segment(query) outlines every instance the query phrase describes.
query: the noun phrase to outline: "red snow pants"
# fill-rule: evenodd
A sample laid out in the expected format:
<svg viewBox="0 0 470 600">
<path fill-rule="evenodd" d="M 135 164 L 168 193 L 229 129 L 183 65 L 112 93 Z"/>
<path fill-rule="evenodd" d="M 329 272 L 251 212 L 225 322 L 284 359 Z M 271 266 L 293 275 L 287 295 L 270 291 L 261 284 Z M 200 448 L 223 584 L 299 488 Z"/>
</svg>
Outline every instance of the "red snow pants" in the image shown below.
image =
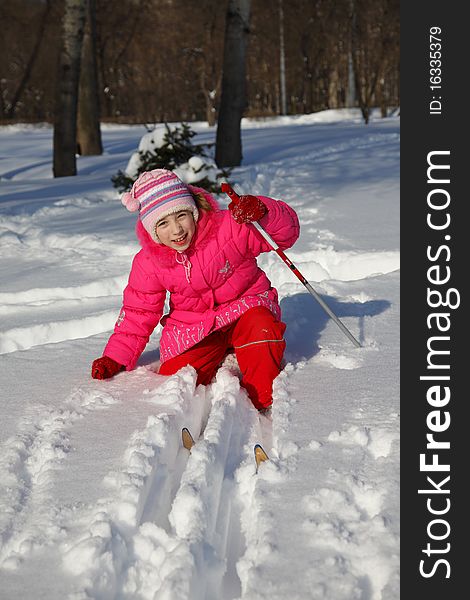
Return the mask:
<svg viewBox="0 0 470 600">
<path fill-rule="evenodd" d="M 283 322 L 277 320 L 270 310 L 264 307 L 256 307 L 247 311 L 236 321 L 228 326 L 214 332 L 180 355 L 168 360 L 160 366 L 159 374 L 172 375 L 185 365 L 192 365 L 198 373 L 197 383 L 206 385 L 210 383 L 227 352 L 234 349 L 242 375 L 241 385 L 246 389 L 254 406 L 258 409 L 268 408 L 272 403 L 272 384 L 274 379 L 281 371 L 281 362 L 286 345 L 283 336 L 286 326 Z"/>
</svg>

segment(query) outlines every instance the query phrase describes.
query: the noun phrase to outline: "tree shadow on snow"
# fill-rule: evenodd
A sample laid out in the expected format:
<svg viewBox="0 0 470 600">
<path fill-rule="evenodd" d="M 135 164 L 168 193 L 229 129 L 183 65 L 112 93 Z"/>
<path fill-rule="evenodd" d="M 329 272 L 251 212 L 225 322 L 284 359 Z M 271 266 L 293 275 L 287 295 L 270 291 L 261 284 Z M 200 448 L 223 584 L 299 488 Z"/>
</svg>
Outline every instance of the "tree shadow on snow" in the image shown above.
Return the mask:
<svg viewBox="0 0 470 600">
<path fill-rule="evenodd" d="M 287 345 L 286 352 L 286 360 L 293 363 L 310 358 L 319 352 L 318 342 L 322 332 L 330 318 L 316 300 L 309 293 L 300 293 L 295 295 L 286 297 L 281 300 L 282 319 L 287 325 L 285 336 Z M 372 300 L 364 302 L 342 302 L 335 298 L 321 293 L 322 298 L 340 320 L 344 317 L 357 317 L 359 322 L 345 324 L 354 336 L 362 345 L 365 339 L 364 326 L 364 318 L 380 314 L 390 307 L 391 303 L 386 300 Z M 352 346 L 352 342 L 347 339 L 345 334 L 334 324 L 335 334 L 339 340 L 343 339 L 344 343 Z"/>
</svg>

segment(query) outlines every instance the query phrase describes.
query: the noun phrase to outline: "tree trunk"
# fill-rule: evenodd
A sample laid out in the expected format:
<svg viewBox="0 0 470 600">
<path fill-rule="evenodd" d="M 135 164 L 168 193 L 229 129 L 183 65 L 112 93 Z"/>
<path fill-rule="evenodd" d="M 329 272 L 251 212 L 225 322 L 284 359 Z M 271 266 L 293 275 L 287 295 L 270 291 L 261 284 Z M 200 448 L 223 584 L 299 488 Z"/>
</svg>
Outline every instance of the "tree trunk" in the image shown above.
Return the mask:
<svg viewBox="0 0 470 600">
<path fill-rule="evenodd" d="M 353 61 L 351 52 L 348 52 L 348 82 L 347 86 L 346 107 L 349 108 L 354 108 L 356 104 L 356 94 L 355 79 Z"/>
<path fill-rule="evenodd" d="M 355 0 L 349 0 L 349 8 L 350 12 L 349 17 L 349 40 L 348 63 L 348 80 L 347 85 L 346 108 L 354 108 L 356 104 L 356 86 L 353 55 L 356 49 L 356 9 Z"/>
<path fill-rule="evenodd" d="M 281 100 L 281 115 L 287 115 L 286 90 L 286 83 L 285 60 L 285 51 L 284 28 L 284 21 L 283 0 L 279 0 L 279 27 L 280 49 L 280 78 Z"/>
<path fill-rule="evenodd" d="M 215 126 L 216 122 L 216 108 L 213 104 L 217 94 L 215 89 L 210 91 L 205 91 L 206 109 L 206 119 L 209 127 Z"/>
<path fill-rule="evenodd" d="M 76 175 L 76 151 L 77 111 L 81 53 L 86 14 L 87 0 L 65 0 L 65 6 L 62 27 L 62 44 L 59 61 L 59 69 L 56 90 L 56 98 L 54 122 L 53 177 L 71 176 Z"/>
<path fill-rule="evenodd" d="M 96 21 L 95 0 L 88 0 L 88 7 L 87 24 L 84 35 L 82 51 L 79 88 L 77 134 L 77 150 L 79 155 L 101 155 L 103 151 L 100 127 L 100 117 L 96 52 Z"/>
<path fill-rule="evenodd" d="M 356 95 L 363 119 L 366 125 L 369 123 L 370 111 L 368 88 L 369 75 L 367 72 L 363 74 L 363 82 L 361 79 L 359 65 L 359 55 L 361 52 L 358 42 L 357 19 L 355 1 L 351 0 L 352 19 L 351 28 L 351 54 L 355 86 Z"/>
<path fill-rule="evenodd" d="M 339 107 L 338 98 L 338 92 L 340 81 L 338 70 L 334 66 L 329 74 L 328 89 L 328 109 L 335 109 Z"/>
<path fill-rule="evenodd" d="M 241 129 L 241 121 L 246 105 L 246 83 L 245 79 L 246 63 L 246 52 L 249 30 L 250 8 L 250 0 L 229 0 L 226 18 L 225 41 L 224 50 L 222 88 L 217 131 L 215 160 L 219 167 L 231 167 L 240 165 L 242 158 Z"/>
<path fill-rule="evenodd" d="M 380 107 L 382 119 L 387 117 L 387 100 L 385 90 L 385 81 L 383 77 L 381 77 L 378 83 L 376 94 L 377 103 Z"/>
</svg>

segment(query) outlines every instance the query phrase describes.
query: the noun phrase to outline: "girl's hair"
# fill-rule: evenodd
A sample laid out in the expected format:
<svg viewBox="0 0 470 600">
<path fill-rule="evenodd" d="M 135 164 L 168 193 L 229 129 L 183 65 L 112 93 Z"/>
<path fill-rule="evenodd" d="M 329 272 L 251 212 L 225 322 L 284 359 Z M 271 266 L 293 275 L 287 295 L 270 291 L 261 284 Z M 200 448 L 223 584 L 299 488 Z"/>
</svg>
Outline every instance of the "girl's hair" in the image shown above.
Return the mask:
<svg viewBox="0 0 470 600">
<path fill-rule="evenodd" d="M 206 198 L 200 193 L 192 193 L 192 195 L 198 209 L 203 210 L 207 212 L 214 210 Z"/>
</svg>

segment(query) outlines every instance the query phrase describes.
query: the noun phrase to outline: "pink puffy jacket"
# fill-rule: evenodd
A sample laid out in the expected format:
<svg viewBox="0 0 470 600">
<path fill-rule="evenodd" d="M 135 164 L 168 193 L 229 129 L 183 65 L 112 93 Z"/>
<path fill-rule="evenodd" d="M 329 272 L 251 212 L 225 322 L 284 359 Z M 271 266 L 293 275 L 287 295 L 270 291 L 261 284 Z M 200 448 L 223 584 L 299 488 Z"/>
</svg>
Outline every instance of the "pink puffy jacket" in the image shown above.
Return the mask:
<svg viewBox="0 0 470 600">
<path fill-rule="evenodd" d="M 160 355 L 162 363 L 190 348 L 212 332 L 231 323 L 252 307 L 265 305 L 280 319 L 280 310 L 277 293 L 263 271 L 257 266 L 256 257 L 262 252 L 270 251 L 270 247 L 253 225 L 236 224 L 228 210 L 221 210 L 213 197 L 202 189 L 189 186 L 192 192 L 203 194 L 213 208 L 213 212 L 201 210 L 192 244 L 185 252 L 180 253 L 164 245 L 156 244 L 138 221 L 136 229 L 142 248 L 134 258 L 127 286 L 124 291 L 122 310 L 103 354 L 132 370 L 159 321 L 163 326 L 160 344 Z M 260 196 L 268 211 L 259 222 L 283 250 L 292 246 L 299 236 L 299 223 L 296 212 L 283 202 Z M 169 294 L 169 312 L 162 318 L 167 290 Z"/>
</svg>

